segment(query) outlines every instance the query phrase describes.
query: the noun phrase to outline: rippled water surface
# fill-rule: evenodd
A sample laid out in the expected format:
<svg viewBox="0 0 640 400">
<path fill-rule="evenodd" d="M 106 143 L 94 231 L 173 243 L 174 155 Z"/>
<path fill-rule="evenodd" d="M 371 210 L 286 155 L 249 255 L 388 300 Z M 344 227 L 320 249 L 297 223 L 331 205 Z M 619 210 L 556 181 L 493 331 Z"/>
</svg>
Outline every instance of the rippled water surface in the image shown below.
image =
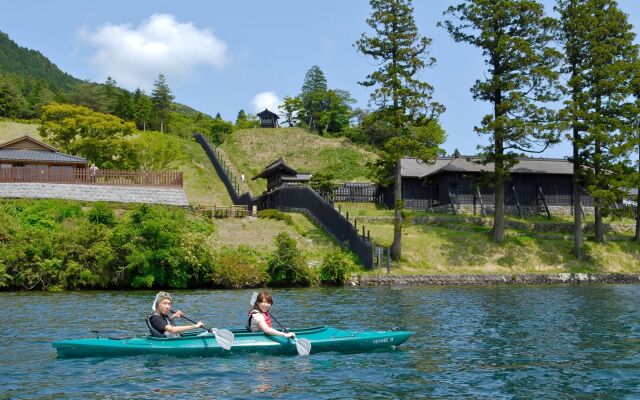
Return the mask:
<svg viewBox="0 0 640 400">
<path fill-rule="evenodd" d="M 640 399 L 640 285 L 586 285 L 566 286 L 435 287 L 400 289 L 303 289 L 274 291 L 274 312 L 283 323 L 295 326 L 329 325 L 351 329 L 390 329 L 397 327 L 416 332 L 401 348 L 360 354 L 313 354 L 309 357 L 281 356 L 230 356 L 218 358 L 175 358 L 167 356 L 144 356 L 113 358 L 57 359 L 51 340 L 89 337 L 91 329 L 120 334 L 146 334 L 144 320 L 153 299 L 153 292 L 0 293 L 4 317 L 0 347 L 0 398 L 32 399 L 225 398 L 267 397 L 329 399 L 334 398 L 523 398 Z M 175 307 L 218 328 L 244 325 L 251 291 L 177 291 Z"/>
</svg>

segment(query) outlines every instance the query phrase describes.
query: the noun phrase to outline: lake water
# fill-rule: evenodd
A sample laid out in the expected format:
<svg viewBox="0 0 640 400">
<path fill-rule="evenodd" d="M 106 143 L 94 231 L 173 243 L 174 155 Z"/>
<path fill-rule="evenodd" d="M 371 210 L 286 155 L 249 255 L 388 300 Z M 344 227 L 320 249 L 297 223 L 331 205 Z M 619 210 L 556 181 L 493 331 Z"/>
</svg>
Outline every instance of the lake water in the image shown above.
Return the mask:
<svg viewBox="0 0 640 400">
<path fill-rule="evenodd" d="M 155 292 L 0 293 L 3 315 L 0 355 L 0 399 L 80 399 L 165 398 L 190 399 L 267 397 L 325 399 L 347 398 L 552 399 L 640 399 L 640 285 L 560 285 L 550 286 L 435 287 L 395 289 L 308 289 L 274 290 L 274 313 L 282 323 L 295 326 L 330 325 L 348 329 L 409 329 L 416 334 L 400 348 L 361 354 L 313 354 L 309 357 L 244 355 L 215 358 L 175 358 L 167 356 L 144 356 L 113 358 L 57 359 L 51 340 L 92 336 L 91 329 L 117 334 L 145 334 L 145 320 Z M 243 326 L 252 291 L 197 291 L 176 291 L 174 307 L 215 327 Z"/>
</svg>

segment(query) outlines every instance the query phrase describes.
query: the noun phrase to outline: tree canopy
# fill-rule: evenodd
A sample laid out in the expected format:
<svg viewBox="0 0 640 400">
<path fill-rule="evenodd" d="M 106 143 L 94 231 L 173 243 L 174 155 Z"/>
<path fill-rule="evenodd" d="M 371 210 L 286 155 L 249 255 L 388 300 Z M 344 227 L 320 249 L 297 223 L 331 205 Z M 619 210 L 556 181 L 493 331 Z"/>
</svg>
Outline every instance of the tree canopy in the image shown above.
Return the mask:
<svg viewBox="0 0 640 400">
<path fill-rule="evenodd" d="M 428 83 L 420 79 L 420 73 L 435 64 L 435 58 L 429 56 L 430 39 L 419 34 L 413 15 L 413 10 L 410 0 L 369 0 L 372 11 L 367 23 L 374 33 L 370 36 L 364 33 L 355 45 L 359 52 L 373 59 L 379 67 L 365 78 L 361 85 L 375 88 L 370 97 L 376 108 L 370 117 L 370 122 L 384 127 L 386 135 L 382 140 L 382 157 L 374 166 L 374 173 L 379 179 L 388 176 L 395 168 L 395 207 L 394 240 L 392 247 L 392 257 L 397 260 L 401 257 L 402 206 L 401 183 L 401 159 L 406 156 L 416 157 L 426 161 L 434 159 L 441 151 L 438 146 L 444 142 L 444 133 L 437 123 L 437 118 L 444 110 L 444 106 L 432 99 L 433 87 Z"/>
<path fill-rule="evenodd" d="M 93 111 L 86 107 L 64 104 L 52 103 L 43 107 L 39 131 L 43 138 L 57 147 L 62 151 L 87 158 L 101 168 L 127 169 L 131 163 L 133 150 L 130 144 L 125 138 L 135 133 L 135 126 L 131 123 L 114 116 Z"/>
<path fill-rule="evenodd" d="M 544 7 L 535 0 L 469 0 L 458 5 L 449 7 L 445 13 L 453 18 L 443 23 L 455 41 L 468 43 L 481 49 L 487 68 L 483 79 L 478 79 L 471 90 L 475 99 L 488 102 L 493 106 L 493 113 L 485 116 L 475 132 L 490 136 L 490 143 L 483 147 L 484 163 L 494 163 L 492 179 L 495 190 L 495 207 L 493 237 L 496 242 L 504 240 L 504 185 L 511 168 L 516 161 L 517 152 L 543 152 L 550 144 L 558 141 L 558 124 L 554 112 L 543 105 L 558 99 L 556 84 L 559 75 L 558 66 L 560 54 L 551 44 L 557 24 L 553 18 L 545 16 Z"/>
</svg>

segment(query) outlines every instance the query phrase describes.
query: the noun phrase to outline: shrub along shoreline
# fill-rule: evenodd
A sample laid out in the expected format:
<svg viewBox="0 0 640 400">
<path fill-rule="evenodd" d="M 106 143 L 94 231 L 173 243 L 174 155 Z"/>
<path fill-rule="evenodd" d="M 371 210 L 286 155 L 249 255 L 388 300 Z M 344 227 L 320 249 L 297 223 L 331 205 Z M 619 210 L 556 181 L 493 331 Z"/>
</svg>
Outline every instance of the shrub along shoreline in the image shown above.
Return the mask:
<svg viewBox="0 0 640 400">
<path fill-rule="evenodd" d="M 296 241 L 285 232 L 276 236 L 276 249 L 272 252 L 243 245 L 235 247 L 215 245 L 212 239 L 216 231 L 216 224 L 205 216 L 181 208 L 147 205 L 129 205 L 124 209 L 105 203 L 84 203 L 62 200 L 21 200 L 0 201 L 0 290 L 138 289 L 167 288 L 235 288 L 271 286 L 309 286 L 322 284 L 342 284 L 356 267 L 353 256 L 339 250 L 327 251 L 320 266 L 313 268 L 306 262 L 304 251 L 298 250 Z"/>
</svg>

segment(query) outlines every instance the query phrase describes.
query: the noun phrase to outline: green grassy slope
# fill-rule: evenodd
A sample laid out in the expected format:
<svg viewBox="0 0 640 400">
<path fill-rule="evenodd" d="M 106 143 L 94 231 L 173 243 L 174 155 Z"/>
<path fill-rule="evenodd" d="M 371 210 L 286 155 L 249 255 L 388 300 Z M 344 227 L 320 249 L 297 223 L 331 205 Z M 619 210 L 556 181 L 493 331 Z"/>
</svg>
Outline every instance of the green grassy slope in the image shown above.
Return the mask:
<svg viewBox="0 0 640 400">
<path fill-rule="evenodd" d="M 632 242 L 635 223 L 630 219 L 606 219 L 608 243 L 599 244 L 588 241 L 586 247 L 589 260 L 581 263 L 572 254 L 573 239 L 571 235 L 572 225 L 570 217 L 555 217 L 551 220 L 539 217 L 525 218 L 507 218 L 506 241 L 499 245 L 492 242 L 490 233 L 492 222 L 491 217 L 440 214 L 421 212 L 408 213 L 414 222 L 405 224 L 402 237 L 403 249 L 402 260 L 394 265 L 394 273 L 419 274 L 491 274 L 581 272 L 631 272 L 640 273 L 640 244 Z M 340 208 L 343 213 L 349 212 L 351 218 L 358 219 L 358 226 L 364 225 L 377 245 L 390 246 L 393 241 L 393 210 L 376 209 L 372 204 L 349 204 L 341 203 Z M 594 222 L 591 216 L 584 221 L 588 226 Z"/>
<path fill-rule="evenodd" d="M 12 140 L 19 137 L 27 135 L 39 140 L 42 140 L 37 130 L 39 126 L 38 124 L 23 123 L 6 120 L 0 120 L 0 143 Z"/>
<path fill-rule="evenodd" d="M 248 186 L 254 194 L 262 193 L 266 185 L 264 180 L 253 181 L 249 179 L 258 173 L 267 165 L 281 156 L 288 165 L 299 171 L 312 173 L 323 172 L 331 173 L 339 181 L 368 181 L 366 162 L 375 159 L 375 155 L 353 144 L 349 140 L 342 138 L 328 138 L 310 133 L 300 128 L 258 129 L 238 130 L 232 134 L 221 147 L 232 164 L 238 175 L 244 173 L 248 181 Z"/>
</svg>

